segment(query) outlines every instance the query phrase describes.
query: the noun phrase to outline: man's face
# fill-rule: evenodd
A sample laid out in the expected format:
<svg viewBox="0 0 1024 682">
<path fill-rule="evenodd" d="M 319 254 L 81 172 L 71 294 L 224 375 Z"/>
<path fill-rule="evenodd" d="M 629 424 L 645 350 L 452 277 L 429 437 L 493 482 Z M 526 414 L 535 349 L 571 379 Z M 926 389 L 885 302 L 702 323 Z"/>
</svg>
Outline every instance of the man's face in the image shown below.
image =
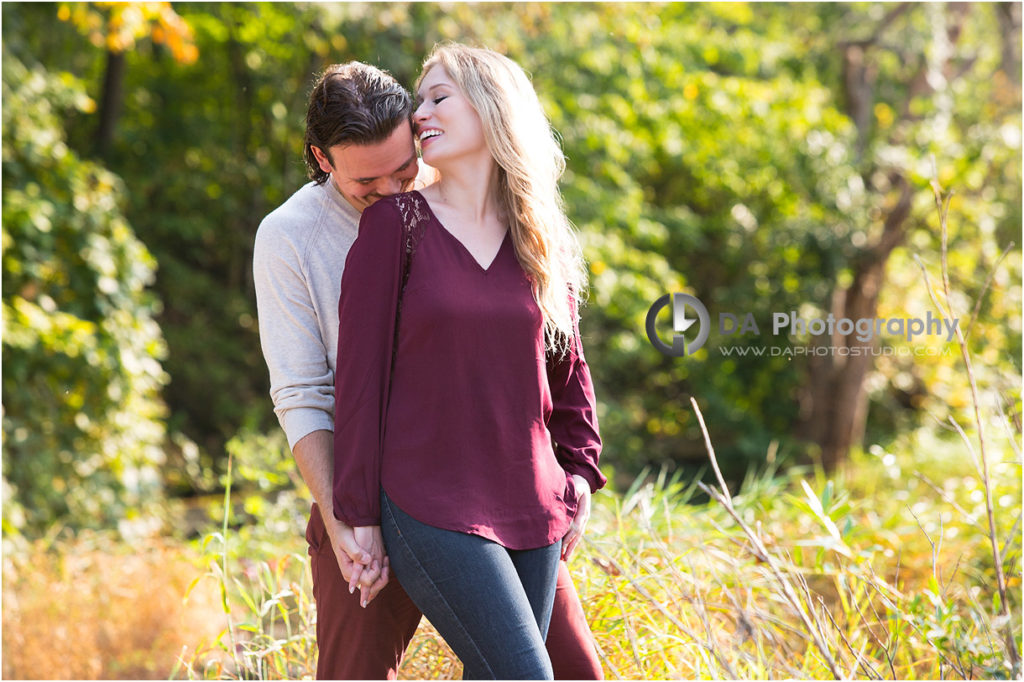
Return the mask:
<svg viewBox="0 0 1024 682">
<path fill-rule="evenodd" d="M 351 144 L 337 145 L 329 148 L 329 158 L 318 147 L 312 147 L 322 171 L 332 174 L 332 180 L 344 198 L 360 212 L 381 198 L 411 189 L 418 172 L 417 155 L 409 122 L 403 121 L 389 137 L 381 143 L 362 145 Z"/>
</svg>

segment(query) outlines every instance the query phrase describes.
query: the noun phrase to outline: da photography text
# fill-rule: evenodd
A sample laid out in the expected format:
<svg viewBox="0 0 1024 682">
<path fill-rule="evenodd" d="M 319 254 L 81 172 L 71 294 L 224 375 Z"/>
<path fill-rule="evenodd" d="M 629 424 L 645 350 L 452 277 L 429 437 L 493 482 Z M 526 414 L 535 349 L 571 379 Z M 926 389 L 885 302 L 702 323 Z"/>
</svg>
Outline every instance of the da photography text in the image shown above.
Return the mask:
<svg viewBox="0 0 1024 682">
<path fill-rule="evenodd" d="M 831 313 L 825 318 L 814 318 L 807 320 L 799 317 L 795 311 L 787 312 L 772 312 L 772 335 L 777 336 L 781 333 L 792 335 L 808 334 L 819 337 L 824 334 L 846 336 L 854 335 L 858 341 L 867 342 L 884 333 L 890 336 L 902 336 L 910 343 L 916 336 L 929 335 L 944 336 L 947 343 L 953 340 L 959 319 L 948 320 L 935 316 L 929 310 L 924 319 L 918 318 L 837 318 Z M 718 313 L 718 329 L 720 334 L 727 335 L 752 333 L 759 334 L 760 330 L 752 313 L 746 313 L 741 323 L 736 313 Z"/>
<path fill-rule="evenodd" d="M 909 343 L 922 336 L 939 336 L 947 342 L 953 341 L 960 319 L 949 320 L 934 315 L 929 310 L 925 317 L 861 318 L 836 318 L 833 313 L 823 318 L 802 319 L 796 311 L 784 312 L 771 312 L 771 332 L 773 336 L 830 336 L 852 337 L 865 344 L 883 335 L 903 338 Z M 675 293 L 662 296 L 649 309 L 646 321 L 646 331 L 651 344 L 662 353 L 674 357 L 682 357 L 693 354 L 707 342 L 711 328 L 711 315 L 702 301 L 690 294 Z M 718 312 L 718 332 L 723 337 L 752 335 L 761 335 L 761 329 L 753 313 Z M 667 307 L 671 309 L 673 334 L 667 342 L 657 331 L 656 319 L 660 311 Z M 858 346 L 841 345 L 837 346 L 816 346 L 815 354 L 833 352 L 840 355 L 852 355 Z M 720 350 L 726 356 L 741 348 L 724 346 Z M 766 354 L 766 347 L 753 354 L 760 356 Z M 743 347 L 742 356 L 754 347 Z M 771 352 L 772 356 L 783 354 Z"/>
</svg>

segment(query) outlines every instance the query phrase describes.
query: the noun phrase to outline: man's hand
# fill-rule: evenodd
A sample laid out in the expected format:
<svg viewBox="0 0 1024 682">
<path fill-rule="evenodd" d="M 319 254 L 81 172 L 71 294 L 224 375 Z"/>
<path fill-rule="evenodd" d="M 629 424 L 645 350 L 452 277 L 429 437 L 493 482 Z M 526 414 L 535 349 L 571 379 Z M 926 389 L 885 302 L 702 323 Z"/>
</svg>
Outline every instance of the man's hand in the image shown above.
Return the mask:
<svg viewBox="0 0 1024 682">
<path fill-rule="evenodd" d="M 365 608 L 386 585 L 389 579 L 389 562 L 385 553 L 379 526 L 352 528 L 330 515 L 324 515 L 324 522 L 343 577 L 348 584 L 350 593 L 359 587 L 361 605 Z"/>
<path fill-rule="evenodd" d="M 332 514 L 322 516 L 334 552 L 344 579 L 348 584 L 350 593 L 358 586 L 360 590 L 361 605 L 365 608 L 387 583 L 389 575 L 389 563 L 383 552 L 383 543 L 380 537 L 379 527 L 359 528 L 354 529 L 338 520 Z M 379 552 L 376 561 L 376 570 L 372 570 L 375 564 L 374 548 Z M 377 529 L 376 538 L 373 537 L 372 528 Z"/>
<path fill-rule="evenodd" d="M 375 538 L 372 532 L 365 538 L 362 529 L 354 529 L 335 518 L 332 512 L 333 434 L 330 430 L 317 430 L 306 435 L 294 444 L 292 450 L 304 481 L 308 484 L 315 500 L 343 578 L 352 593 L 358 585 L 361 589 L 361 603 L 365 607 L 388 582 L 389 569 L 378 527 Z M 378 568 L 372 569 L 376 558 Z"/>
<path fill-rule="evenodd" d="M 365 549 L 372 559 L 368 565 L 362 565 L 358 567 L 349 583 L 350 593 L 358 584 L 361 594 L 361 605 L 365 608 L 387 583 L 389 579 L 389 561 L 386 555 L 380 526 L 354 527 L 354 537 L 359 546 Z"/>
<path fill-rule="evenodd" d="M 343 577 L 350 585 L 357 568 L 361 571 L 363 567 L 372 563 L 372 556 L 367 550 L 363 549 L 356 540 L 353 528 L 336 519 L 332 514 L 323 512 L 321 507 L 321 515 L 330 541 L 338 562 Z"/>
<path fill-rule="evenodd" d="M 578 495 L 577 502 L 577 509 L 573 520 L 562 541 L 562 560 L 568 561 L 583 535 L 591 512 L 591 498 L 590 485 L 584 477 L 573 473 L 572 478 Z"/>
</svg>

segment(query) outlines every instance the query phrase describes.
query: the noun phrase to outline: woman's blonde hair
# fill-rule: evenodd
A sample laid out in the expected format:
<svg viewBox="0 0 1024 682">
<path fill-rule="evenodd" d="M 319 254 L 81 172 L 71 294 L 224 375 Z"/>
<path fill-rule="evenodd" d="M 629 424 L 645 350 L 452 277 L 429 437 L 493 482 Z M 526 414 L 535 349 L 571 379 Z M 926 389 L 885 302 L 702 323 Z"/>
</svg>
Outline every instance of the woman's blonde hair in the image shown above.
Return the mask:
<svg viewBox="0 0 1024 682">
<path fill-rule="evenodd" d="M 415 89 L 432 67 L 440 65 L 479 114 L 488 147 L 499 169 L 499 200 L 507 218 L 517 257 L 532 283 L 534 297 L 543 315 L 546 348 L 560 354 L 565 351 L 573 339 L 578 307 L 586 285 L 586 272 L 579 243 L 565 213 L 557 182 L 565 169 L 565 157 L 528 77 L 515 62 L 492 50 L 453 43 L 436 45 L 425 61 Z"/>
</svg>

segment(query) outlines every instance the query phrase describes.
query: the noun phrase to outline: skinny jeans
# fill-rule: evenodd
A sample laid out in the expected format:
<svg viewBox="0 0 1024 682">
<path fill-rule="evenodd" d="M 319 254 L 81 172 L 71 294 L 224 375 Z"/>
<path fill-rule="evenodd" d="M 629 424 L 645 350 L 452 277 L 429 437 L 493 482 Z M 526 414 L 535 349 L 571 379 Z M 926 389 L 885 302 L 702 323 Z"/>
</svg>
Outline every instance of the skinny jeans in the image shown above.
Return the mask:
<svg viewBox="0 0 1024 682">
<path fill-rule="evenodd" d="M 555 597 L 561 542 L 531 550 L 511 550 L 479 536 L 437 528 L 419 522 L 400 509 L 382 489 L 381 494 L 382 535 L 393 573 L 412 600 L 458 655 L 464 666 L 463 679 L 486 679 L 553 680 L 552 664 L 544 646 Z"/>
</svg>

